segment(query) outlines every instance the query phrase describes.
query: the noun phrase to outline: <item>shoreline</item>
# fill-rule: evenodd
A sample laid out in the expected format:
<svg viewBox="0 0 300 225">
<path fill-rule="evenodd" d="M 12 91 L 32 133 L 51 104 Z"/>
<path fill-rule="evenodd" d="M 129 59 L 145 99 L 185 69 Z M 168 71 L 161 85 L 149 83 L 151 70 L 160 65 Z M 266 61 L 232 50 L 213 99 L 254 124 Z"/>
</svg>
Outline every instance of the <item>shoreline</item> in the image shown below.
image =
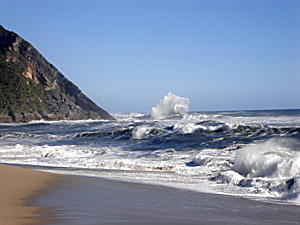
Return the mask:
<svg viewBox="0 0 300 225">
<path fill-rule="evenodd" d="M 300 224 L 299 216 L 300 210 L 299 206 L 259 202 L 239 197 L 196 192 L 157 185 L 152 185 L 126 182 L 102 178 L 79 176 L 68 176 L 39 171 L 0 164 L 0 179 L 9 181 L 2 188 L 0 193 L 11 185 L 15 186 L 9 190 L 12 196 L 6 199 L 6 205 L 1 197 L 0 212 L 1 224 L 83 224 L 208 224 Z M 19 193 L 20 189 L 23 195 L 15 195 L 14 192 Z M 11 211 L 15 214 L 4 214 Z"/>
<path fill-rule="evenodd" d="M 228 196 L 190 191 L 162 186 L 125 182 L 101 178 L 78 176 L 69 176 L 64 178 L 64 181 L 55 187 L 47 190 L 47 195 L 42 195 L 35 199 L 35 204 L 50 207 L 49 215 L 60 224 L 88 225 L 97 224 L 178 224 L 209 224 L 213 225 L 222 224 L 299 224 L 300 220 L 299 216 L 300 210 L 299 206 L 275 204 L 255 201 L 239 197 Z"/>
<path fill-rule="evenodd" d="M 31 198 L 33 198 L 43 194 L 43 191 L 52 186 L 56 182 L 58 182 L 60 175 L 28 169 L 18 167 L 5 164 L 0 164 L 0 178 L 1 182 L 0 189 L 0 224 L 11 224 L 15 225 L 24 224 L 45 224 L 49 221 L 43 217 L 45 216 L 44 211 L 43 213 L 44 208 L 39 206 L 31 206 Z"/>
</svg>

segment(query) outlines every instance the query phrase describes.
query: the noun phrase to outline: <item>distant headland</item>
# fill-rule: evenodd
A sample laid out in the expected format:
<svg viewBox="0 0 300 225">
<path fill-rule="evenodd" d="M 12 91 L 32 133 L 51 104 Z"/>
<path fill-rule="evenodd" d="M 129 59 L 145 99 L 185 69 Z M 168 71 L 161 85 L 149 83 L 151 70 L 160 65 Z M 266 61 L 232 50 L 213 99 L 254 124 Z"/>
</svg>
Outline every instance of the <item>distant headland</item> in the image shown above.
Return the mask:
<svg viewBox="0 0 300 225">
<path fill-rule="evenodd" d="M 70 81 L 50 63 L 28 42 L 15 33 L 4 29 L 0 24 L 0 123 L 21 122 L 28 122 L 34 120 L 80 120 L 91 119 L 102 120 L 100 119 L 111 120 L 115 119 L 110 114 L 98 106 L 91 100 L 75 85 Z"/>
</svg>

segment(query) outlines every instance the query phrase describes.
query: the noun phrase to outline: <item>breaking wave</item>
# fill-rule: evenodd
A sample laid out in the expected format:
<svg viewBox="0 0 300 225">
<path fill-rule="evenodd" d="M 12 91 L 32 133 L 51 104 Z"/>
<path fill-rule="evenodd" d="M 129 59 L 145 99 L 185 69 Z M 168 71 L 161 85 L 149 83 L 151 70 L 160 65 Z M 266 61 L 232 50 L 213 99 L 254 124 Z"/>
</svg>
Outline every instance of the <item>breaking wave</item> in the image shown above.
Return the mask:
<svg viewBox="0 0 300 225">
<path fill-rule="evenodd" d="M 253 144 L 247 145 L 239 150 L 230 168 L 225 170 L 211 179 L 220 183 L 226 183 L 243 188 L 247 188 L 250 193 L 276 198 L 293 200 L 297 203 L 300 199 L 300 143 L 296 139 L 286 138 L 271 138 L 273 139 Z M 200 164 L 205 162 L 199 161 Z"/>
<path fill-rule="evenodd" d="M 189 104 L 189 100 L 190 99 L 177 96 L 169 92 L 163 99 L 159 100 L 159 101 L 156 106 L 153 107 L 150 112 L 151 117 L 155 119 L 162 119 L 174 116 L 180 116 L 188 112 Z"/>
<path fill-rule="evenodd" d="M 300 152 L 295 149 L 297 145 L 295 140 L 285 139 L 277 139 L 275 138 L 259 144 L 250 145 L 240 150 L 235 159 L 234 163 L 233 170 L 246 177 L 262 177 L 285 178 L 290 178 L 300 174 Z"/>
<path fill-rule="evenodd" d="M 80 173 L 85 171 L 96 176 L 100 173 L 111 178 L 112 172 L 117 179 L 128 176 L 138 182 L 145 179 L 155 184 L 160 180 L 162 184 L 168 183 L 177 186 L 185 187 L 189 186 L 194 190 L 200 190 L 199 186 L 206 182 L 205 187 L 219 193 L 234 194 L 245 194 L 251 196 L 260 196 L 267 198 L 286 199 L 300 205 L 300 110 L 229 112 L 188 112 L 188 99 L 182 98 L 170 93 L 153 107 L 150 114 L 135 113 L 113 115 L 118 120 L 112 121 L 64 121 L 47 123 L 41 122 L 13 125 L 4 124 L 0 125 L 0 162 L 55 167 Z"/>
</svg>

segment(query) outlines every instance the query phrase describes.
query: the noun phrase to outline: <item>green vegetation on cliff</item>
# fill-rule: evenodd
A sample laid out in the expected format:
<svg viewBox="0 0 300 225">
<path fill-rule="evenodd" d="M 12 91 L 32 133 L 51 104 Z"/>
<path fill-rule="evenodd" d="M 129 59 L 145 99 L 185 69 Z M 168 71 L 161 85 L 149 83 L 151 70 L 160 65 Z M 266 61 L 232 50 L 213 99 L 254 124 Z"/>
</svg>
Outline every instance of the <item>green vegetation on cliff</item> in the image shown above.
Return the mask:
<svg viewBox="0 0 300 225">
<path fill-rule="evenodd" d="M 94 119 L 115 119 L 108 113 L 99 107 L 86 96 L 82 92 L 82 91 L 62 74 L 50 63 L 28 42 L 15 33 L 4 29 L 0 24 L 0 122 L 27 122 L 33 120 L 38 120 L 42 119 L 49 120 L 67 120 Z"/>
<path fill-rule="evenodd" d="M 42 111 L 44 108 L 44 101 L 43 103 L 44 95 L 43 90 L 41 86 L 36 84 L 30 79 L 25 77 L 22 73 L 23 71 L 22 66 L 15 64 L 11 62 L 6 62 L 1 54 L 0 61 L 0 112 L 4 113 L 8 113 L 9 111 L 13 111 L 18 113 L 36 111 Z"/>
</svg>

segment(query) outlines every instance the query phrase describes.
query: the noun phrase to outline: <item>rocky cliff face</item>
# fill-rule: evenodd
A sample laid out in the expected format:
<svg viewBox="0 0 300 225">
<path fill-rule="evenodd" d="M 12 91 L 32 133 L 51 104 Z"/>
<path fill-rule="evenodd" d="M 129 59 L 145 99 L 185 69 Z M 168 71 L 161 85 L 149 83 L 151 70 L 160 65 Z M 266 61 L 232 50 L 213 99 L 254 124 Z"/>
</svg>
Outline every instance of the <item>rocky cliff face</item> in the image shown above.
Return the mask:
<svg viewBox="0 0 300 225">
<path fill-rule="evenodd" d="M 6 30 L 0 24 L 0 122 L 27 122 L 33 120 L 69 120 L 94 119 L 114 119 L 111 115 L 104 110 L 100 108 L 86 96 L 82 92 L 79 88 L 70 81 L 62 74 L 37 51 L 33 46 L 16 34 Z"/>
</svg>

